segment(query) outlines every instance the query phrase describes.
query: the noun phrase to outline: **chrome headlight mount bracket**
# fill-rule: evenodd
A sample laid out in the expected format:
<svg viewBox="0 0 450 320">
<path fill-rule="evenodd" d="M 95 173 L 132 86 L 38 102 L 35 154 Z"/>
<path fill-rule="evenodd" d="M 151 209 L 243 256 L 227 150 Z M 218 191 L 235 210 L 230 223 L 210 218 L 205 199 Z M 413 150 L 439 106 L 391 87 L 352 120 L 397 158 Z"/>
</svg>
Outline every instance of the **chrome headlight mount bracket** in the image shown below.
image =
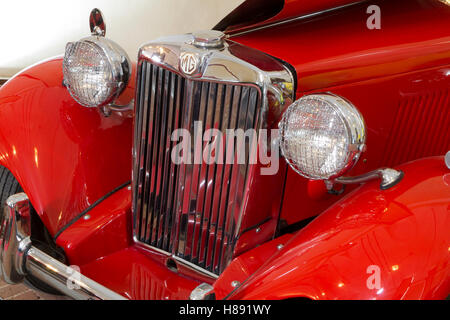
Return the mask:
<svg viewBox="0 0 450 320">
<path fill-rule="evenodd" d="M 363 183 L 375 179 L 381 179 L 380 186 L 380 190 L 386 190 L 398 184 L 402 180 L 404 176 L 404 172 L 390 168 L 381 168 L 358 176 L 348 177 L 340 177 L 334 180 L 326 180 L 325 183 L 328 191 L 332 194 L 340 194 L 343 192 L 334 190 L 334 184 L 342 184 L 342 185 Z"/>
</svg>

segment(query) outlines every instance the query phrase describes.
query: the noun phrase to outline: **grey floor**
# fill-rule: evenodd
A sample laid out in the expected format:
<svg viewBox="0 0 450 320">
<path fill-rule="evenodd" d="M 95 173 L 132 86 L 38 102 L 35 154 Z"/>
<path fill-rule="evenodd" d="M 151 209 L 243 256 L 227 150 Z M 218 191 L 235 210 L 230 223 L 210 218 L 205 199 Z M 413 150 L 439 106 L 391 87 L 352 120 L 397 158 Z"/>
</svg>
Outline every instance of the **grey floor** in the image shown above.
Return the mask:
<svg viewBox="0 0 450 320">
<path fill-rule="evenodd" d="M 0 280 L 0 299 L 3 300 L 64 300 L 68 298 L 61 296 L 55 296 L 32 290 L 23 284 L 11 285 L 6 283 L 2 280 Z"/>
</svg>

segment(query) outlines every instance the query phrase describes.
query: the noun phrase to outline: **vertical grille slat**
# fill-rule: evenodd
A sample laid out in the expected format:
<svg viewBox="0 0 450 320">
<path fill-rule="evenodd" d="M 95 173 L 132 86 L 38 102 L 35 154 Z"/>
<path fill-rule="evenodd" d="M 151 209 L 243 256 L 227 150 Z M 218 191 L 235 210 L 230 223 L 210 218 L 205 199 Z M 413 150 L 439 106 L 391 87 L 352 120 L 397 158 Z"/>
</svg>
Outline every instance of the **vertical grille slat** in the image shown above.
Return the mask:
<svg viewBox="0 0 450 320">
<path fill-rule="evenodd" d="M 207 260 L 211 253 L 210 249 L 211 241 L 211 232 L 214 232 L 210 229 L 214 228 L 214 207 L 214 203 L 215 193 L 212 189 L 216 187 L 217 173 L 218 164 L 214 161 L 212 165 L 211 163 L 213 173 L 212 178 L 212 184 L 210 188 L 211 191 L 208 206 L 206 213 L 208 214 L 208 226 L 206 230 L 205 240 L 205 244 L 203 256 L 203 267 L 208 270 L 210 269 L 208 265 L 209 260 Z M 221 121 L 222 116 L 221 111 L 221 104 L 220 106 L 221 98 L 221 88 L 219 84 L 215 84 L 215 97 L 214 101 L 215 107 L 214 106 L 215 111 L 216 111 L 212 120 L 211 128 L 218 129 L 218 125 Z M 210 158 L 215 156 L 213 146 L 208 154 L 208 161 L 213 160 Z"/>
<path fill-rule="evenodd" d="M 198 169 L 197 189 L 195 194 L 197 197 L 195 205 L 195 213 L 196 213 L 191 242 L 191 260 L 196 264 L 199 260 L 199 247 L 201 238 L 201 234 L 203 225 L 204 214 L 202 209 L 204 201 L 204 193 L 201 186 L 205 187 L 205 177 L 207 168 L 203 161 L 202 161 Z M 202 122 L 201 142 L 200 144 L 202 148 L 201 151 L 201 159 L 203 159 L 203 151 L 206 144 L 203 140 L 203 135 L 206 130 L 205 126 L 207 117 L 209 111 L 207 107 L 208 96 L 209 92 L 209 82 L 203 82 L 199 99 L 200 99 L 200 113 L 199 118 Z"/>
<path fill-rule="evenodd" d="M 160 139 L 161 149 L 160 160 L 162 157 L 161 168 L 161 172 L 159 185 L 158 206 L 158 210 L 162 213 L 157 217 L 156 238 L 156 246 L 161 247 L 163 222 L 166 215 L 166 211 L 165 204 L 167 200 L 166 197 L 167 193 L 166 186 L 169 182 L 167 178 L 168 164 L 170 161 L 170 155 L 167 154 L 170 152 L 170 135 L 172 131 L 171 128 L 172 116 L 171 118 L 172 108 L 170 108 L 170 95 L 172 83 L 171 80 L 171 74 L 167 71 L 165 74 L 165 88 L 168 89 L 164 91 L 163 108 L 163 127 Z"/>
<path fill-rule="evenodd" d="M 210 158 L 212 147 L 210 143 L 206 147 L 207 156 L 205 188 L 205 193 L 202 211 L 204 215 L 206 229 L 202 228 L 201 233 L 200 248 L 198 262 L 200 266 L 205 267 L 205 253 L 207 250 L 207 245 L 209 237 L 209 232 L 211 224 L 210 215 L 211 200 L 212 190 L 214 182 L 213 181 L 211 185 L 209 182 L 212 176 L 214 176 L 214 165 L 210 163 Z M 207 109 L 213 111 L 209 113 L 205 125 L 208 125 L 208 129 L 214 128 L 214 124 L 216 116 L 216 108 L 214 107 L 217 95 L 217 84 L 211 83 L 210 85 L 210 89 L 207 100 Z"/>
<path fill-rule="evenodd" d="M 173 230 L 173 236 L 174 238 L 172 252 L 178 252 L 180 243 L 180 233 L 184 230 L 183 221 L 180 221 L 182 215 L 184 195 L 184 190 L 186 175 L 186 165 L 179 165 L 179 169 L 177 192 L 175 200 L 176 201 L 175 218 L 175 227 Z M 188 129 L 189 120 L 187 116 L 189 112 L 189 104 L 187 103 L 189 87 L 189 83 L 186 83 L 180 103 L 183 105 L 183 108 L 180 120 L 180 129 Z"/>
<path fill-rule="evenodd" d="M 204 248 L 205 248 L 204 244 L 206 240 L 206 232 L 204 229 L 204 225 L 208 231 L 209 216 L 205 214 L 209 209 L 207 207 L 208 191 L 210 188 L 208 182 L 211 175 L 210 173 L 209 156 L 208 158 L 208 162 L 203 164 L 204 168 L 204 172 L 203 187 L 204 191 L 200 192 L 201 200 L 201 207 L 198 209 L 201 210 L 201 221 L 199 229 L 199 239 L 197 245 L 197 257 L 196 261 L 200 264 L 204 261 L 201 257 L 203 256 Z M 214 84 L 208 84 L 208 90 L 206 94 L 205 100 L 206 108 L 205 120 L 204 125 L 209 127 L 207 129 L 205 126 L 205 131 L 212 127 L 215 115 L 215 108 L 212 107 L 212 102 L 215 98 L 211 99 L 211 97 L 215 97 Z M 204 147 L 206 147 L 207 156 L 210 153 L 211 145 L 205 143 Z"/>
<path fill-rule="evenodd" d="M 176 124 L 176 109 L 174 106 L 176 99 L 175 94 L 177 86 L 177 82 L 173 73 L 170 76 L 170 83 L 171 83 L 168 103 L 169 113 L 168 124 L 168 128 L 165 139 L 166 139 L 166 160 L 165 164 L 166 168 L 166 179 L 164 179 L 163 197 L 161 197 L 161 206 L 164 213 L 161 217 L 162 217 L 161 237 L 157 246 L 161 248 L 166 248 L 167 240 L 167 235 L 169 219 L 171 210 L 170 203 L 170 195 L 169 191 L 174 181 L 173 176 L 173 168 L 172 161 L 170 161 L 170 152 L 172 149 L 171 135 L 174 128 Z"/>
<path fill-rule="evenodd" d="M 188 159 L 187 163 L 183 165 L 184 169 L 184 178 L 182 186 L 182 191 L 179 212 L 181 220 L 178 220 L 179 228 L 177 243 L 178 247 L 176 254 L 181 257 L 184 258 L 189 222 L 190 210 L 189 197 L 189 193 L 192 181 L 192 174 L 193 168 L 192 159 Z M 192 153 L 193 143 L 193 127 L 194 125 L 192 120 L 194 116 L 195 107 L 192 103 L 193 99 L 193 90 L 194 84 L 189 81 L 185 97 L 185 101 L 186 105 L 184 119 L 183 128 L 190 132 L 190 150 Z M 185 151 L 183 150 L 183 156 Z"/>
<path fill-rule="evenodd" d="M 222 203 L 223 195 L 223 186 L 227 183 L 226 170 L 227 166 L 226 161 L 222 161 L 225 162 L 219 166 L 219 170 L 220 180 L 219 178 L 220 187 L 219 192 L 216 192 L 217 198 L 217 210 L 214 211 L 217 213 L 214 231 L 214 237 L 212 243 L 213 247 L 211 259 L 212 266 L 211 267 L 211 271 L 219 271 L 217 270 L 213 270 L 216 266 L 217 255 L 216 253 L 218 250 L 217 245 L 217 241 L 221 236 L 219 233 L 224 213 L 221 209 L 224 204 Z M 226 98 L 229 93 L 230 88 L 224 85 L 221 104 L 222 110 L 221 109 L 222 116 L 220 130 L 221 128 L 222 133 L 226 133 L 226 129 L 230 127 L 230 114 L 229 109 L 225 108 L 226 105 L 229 105 L 229 99 Z M 223 153 L 222 157 L 226 160 L 226 156 L 227 154 L 226 150 L 227 144 L 226 137 L 224 137 L 221 142 L 223 145 Z"/>
<path fill-rule="evenodd" d="M 237 238 L 237 235 L 233 234 L 237 228 L 238 220 L 240 216 L 239 212 L 242 208 L 243 194 L 247 166 L 241 163 L 242 159 L 235 159 L 236 174 L 235 178 L 231 181 L 234 185 L 234 189 L 232 194 L 233 200 L 232 205 L 227 209 L 230 209 L 229 213 L 231 217 L 231 221 L 229 223 L 228 238 L 230 242 Z M 236 118 L 236 125 L 235 129 L 242 129 L 245 131 L 246 127 L 250 100 L 250 94 L 248 88 L 243 88 L 239 98 L 239 111 Z M 228 243 L 225 254 L 226 258 L 231 256 L 234 243 Z M 244 145 L 240 145 L 236 142 L 236 149 L 240 150 L 244 149 L 245 153 L 244 156 L 247 157 L 246 140 L 243 140 Z"/>
<path fill-rule="evenodd" d="M 154 245 L 156 237 L 157 220 L 159 211 L 157 193 L 160 184 L 161 168 L 161 152 L 160 147 L 162 132 L 162 125 L 164 125 L 162 118 L 163 115 L 166 110 L 163 105 L 163 101 L 165 89 L 164 82 L 164 76 L 165 70 L 158 67 L 157 76 L 157 89 L 155 95 L 155 106 L 153 126 L 154 126 L 153 136 L 154 138 L 152 160 L 151 181 L 150 188 L 151 186 L 150 195 L 150 206 L 148 207 L 151 212 L 150 218 L 149 229 L 150 233 L 148 237 L 151 245 Z"/>
<path fill-rule="evenodd" d="M 146 230 L 144 236 L 146 242 L 151 241 L 152 231 L 153 231 L 152 222 L 154 214 L 154 188 L 156 168 L 155 164 L 157 151 L 157 145 L 153 142 L 158 140 L 158 128 L 157 130 L 158 121 L 154 120 L 158 118 L 159 110 L 159 100 L 160 92 L 158 89 L 160 86 L 159 70 L 153 65 L 152 71 L 152 75 L 150 107 L 149 113 L 150 117 L 148 131 L 152 134 L 149 140 L 150 152 L 147 153 L 147 162 L 145 180 L 146 178 L 146 187 L 144 196 L 148 200 L 144 202 L 146 206 L 145 210 L 146 214 Z"/>
<path fill-rule="evenodd" d="M 217 264 L 220 268 L 223 258 L 223 254 L 226 252 L 223 250 L 224 246 L 228 245 L 228 238 L 225 242 L 226 236 L 226 227 L 230 220 L 231 215 L 228 209 L 230 191 L 232 186 L 233 170 L 234 166 L 230 166 L 229 170 L 229 174 L 227 182 L 227 186 L 225 195 L 224 208 L 224 213 L 223 220 L 221 228 L 221 237 L 219 249 L 219 255 Z M 238 108 L 232 108 L 231 110 L 229 127 L 235 129 L 237 128 L 237 119 L 236 114 L 238 114 Z M 236 90 L 233 86 L 230 96 L 231 100 L 231 106 L 235 103 L 236 99 L 235 95 L 237 94 L 238 100 L 240 96 L 240 91 Z M 229 147 L 227 146 L 227 157 L 234 156 L 234 150 L 228 150 L 230 148 L 234 148 L 233 144 L 227 140 L 227 143 L 231 146 Z"/>
<path fill-rule="evenodd" d="M 174 245 L 175 233 L 177 229 L 176 217 L 174 217 L 177 209 L 177 204 L 178 184 L 180 173 L 180 166 L 177 164 L 173 164 L 174 169 L 174 173 L 173 177 L 170 201 L 171 211 L 167 214 L 169 214 L 169 218 L 170 224 L 172 228 L 168 232 L 169 241 L 165 250 L 169 252 L 173 252 Z M 175 104 L 177 124 L 174 128 L 179 128 L 182 122 L 183 116 L 184 106 L 183 101 L 185 89 L 185 80 L 179 77 L 178 76 L 177 81 L 178 84 L 176 96 L 176 104 Z M 178 137 L 178 133 L 176 136 Z M 175 145 L 175 143 L 172 144 Z"/>
<path fill-rule="evenodd" d="M 137 96 L 135 111 L 134 128 L 133 157 L 133 161 L 139 165 L 133 167 L 132 171 L 133 170 L 132 174 L 133 178 L 133 188 L 139 196 L 141 188 L 139 183 L 140 169 L 139 164 L 140 162 L 141 148 L 140 144 L 142 139 L 137 138 L 142 135 L 142 130 L 143 130 L 141 113 L 142 111 L 140 107 L 142 99 L 143 94 L 142 90 Z M 133 209 L 135 213 L 134 228 L 139 236 L 140 230 L 141 226 L 140 219 L 141 215 L 139 210 L 141 203 L 141 198 L 142 197 L 138 196 L 133 199 Z M 145 77 L 145 72 L 141 71 L 146 65 L 139 65 L 139 75 L 137 78 L 137 87 L 145 86 L 143 82 L 142 78 Z"/>
<path fill-rule="evenodd" d="M 149 134 L 151 130 L 148 125 L 149 121 L 149 115 L 151 112 L 148 107 L 149 103 L 153 95 L 149 91 L 149 84 L 151 83 L 152 71 L 152 66 L 147 65 L 144 69 L 146 73 L 145 78 L 145 90 L 143 90 L 144 94 L 143 109 L 143 119 L 142 134 L 143 132 L 141 147 L 142 152 L 140 156 L 140 163 L 142 163 L 142 173 L 141 177 L 142 185 L 142 196 L 143 200 L 141 206 L 141 214 L 142 218 L 141 222 L 144 228 L 143 235 L 145 241 L 145 235 L 147 227 L 147 209 L 148 197 L 146 175 L 148 171 L 147 165 L 148 165 L 147 153 L 148 153 L 149 142 L 152 138 Z"/>
<path fill-rule="evenodd" d="M 226 136 L 227 129 L 257 129 L 257 115 L 260 109 L 260 89 L 252 85 L 223 83 L 188 79 L 172 71 L 143 60 L 139 65 L 137 86 L 138 90 L 136 109 L 135 129 L 133 185 L 136 189 L 137 198 L 133 202 L 135 214 L 135 236 L 138 241 L 171 254 L 214 274 L 220 274 L 230 261 L 239 220 L 239 214 L 244 203 L 245 185 L 249 166 L 248 155 L 252 141 L 245 139 L 242 145 L 236 145 L 238 138 Z M 185 132 L 189 132 L 191 158 L 180 164 L 172 162 L 172 153 L 185 156 L 175 146 L 181 146 Z M 205 133 L 216 128 L 222 135 L 217 136 L 215 141 L 206 140 Z M 245 150 L 246 163 L 237 163 L 238 150 Z M 195 137 L 195 125 L 198 120 L 201 124 L 201 129 Z M 180 131 L 172 136 L 175 129 L 185 129 L 180 137 Z M 212 159 L 221 159 L 218 163 Z"/>
</svg>

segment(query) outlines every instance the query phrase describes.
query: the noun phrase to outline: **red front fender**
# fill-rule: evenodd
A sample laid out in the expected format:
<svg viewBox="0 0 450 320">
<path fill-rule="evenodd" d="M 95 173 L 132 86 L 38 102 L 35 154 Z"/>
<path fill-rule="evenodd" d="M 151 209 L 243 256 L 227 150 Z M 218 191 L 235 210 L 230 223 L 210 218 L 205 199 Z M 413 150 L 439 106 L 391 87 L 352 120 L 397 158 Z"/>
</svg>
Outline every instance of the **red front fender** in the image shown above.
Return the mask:
<svg viewBox="0 0 450 320">
<path fill-rule="evenodd" d="M 22 72 L 6 83 L 0 90 L 0 163 L 12 172 L 21 185 L 52 236 L 77 215 L 113 189 L 130 180 L 131 174 L 132 119 L 113 114 L 106 119 L 96 108 L 84 108 L 73 100 L 63 85 L 62 58 L 55 58 L 32 67 Z M 134 82 L 127 90 L 133 90 Z"/>
<path fill-rule="evenodd" d="M 379 181 L 374 181 L 363 185 L 327 210 L 289 240 L 283 248 L 255 273 L 246 280 L 242 286 L 231 295 L 231 299 L 282 299 L 296 297 L 308 297 L 314 299 L 445 299 L 450 292 L 450 170 L 445 166 L 443 157 L 435 157 L 412 162 L 400 167 L 405 173 L 404 179 L 393 188 L 383 191 L 379 187 Z"/>
</svg>

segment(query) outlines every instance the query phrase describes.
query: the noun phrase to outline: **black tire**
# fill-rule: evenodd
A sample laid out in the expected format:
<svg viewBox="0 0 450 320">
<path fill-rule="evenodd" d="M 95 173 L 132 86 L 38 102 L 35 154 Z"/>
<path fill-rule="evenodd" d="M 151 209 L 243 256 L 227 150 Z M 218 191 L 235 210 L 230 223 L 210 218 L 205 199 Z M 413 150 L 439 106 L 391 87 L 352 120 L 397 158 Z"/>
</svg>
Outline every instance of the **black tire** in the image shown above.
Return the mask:
<svg viewBox="0 0 450 320">
<path fill-rule="evenodd" d="M 6 201 L 8 197 L 17 193 L 23 192 L 23 191 L 20 185 L 12 174 L 7 168 L 0 165 L 0 194 L 1 208 L 3 208 L 6 203 Z"/>
<path fill-rule="evenodd" d="M 12 195 L 23 192 L 22 188 L 11 172 L 5 167 L 0 165 L 0 193 L 1 209 L 3 209 L 6 204 L 6 200 Z M 53 288 L 44 283 L 38 279 L 30 276 L 26 276 L 25 282 L 28 286 L 41 291 L 51 294 L 56 295 L 61 295 L 61 293 Z M 48 246 L 47 242 L 52 241 L 51 236 L 45 238 L 44 244 L 42 241 L 34 241 L 38 248 L 42 250 L 47 253 L 49 253 L 45 250 Z M 49 233 L 42 224 L 41 228 L 43 228 L 42 233 L 46 235 Z"/>
</svg>

